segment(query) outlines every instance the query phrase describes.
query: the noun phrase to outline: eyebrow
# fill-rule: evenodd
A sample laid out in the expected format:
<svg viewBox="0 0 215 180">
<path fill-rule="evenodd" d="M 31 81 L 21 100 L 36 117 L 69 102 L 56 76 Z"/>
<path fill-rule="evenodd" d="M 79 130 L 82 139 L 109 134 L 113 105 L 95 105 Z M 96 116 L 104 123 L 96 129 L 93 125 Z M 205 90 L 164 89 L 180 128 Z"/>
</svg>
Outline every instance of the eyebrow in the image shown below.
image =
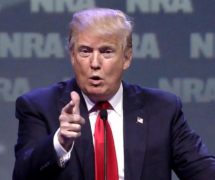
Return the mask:
<svg viewBox="0 0 215 180">
<path fill-rule="evenodd" d="M 84 48 L 89 49 L 94 49 L 92 47 L 85 45 L 81 45 L 76 48 L 80 49 Z"/>
</svg>

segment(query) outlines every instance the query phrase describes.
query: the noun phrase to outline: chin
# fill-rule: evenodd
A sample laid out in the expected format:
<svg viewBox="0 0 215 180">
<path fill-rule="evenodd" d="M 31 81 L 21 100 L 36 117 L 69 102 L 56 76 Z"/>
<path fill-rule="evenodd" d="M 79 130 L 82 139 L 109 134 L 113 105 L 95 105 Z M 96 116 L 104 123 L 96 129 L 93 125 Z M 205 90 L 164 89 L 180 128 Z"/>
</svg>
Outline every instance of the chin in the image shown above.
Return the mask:
<svg viewBox="0 0 215 180">
<path fill-rule="evenodd" d="M 107 97 L 104 92 L 100 91 L 89 91 L 85 94 L 93 101 L 100 101 L 107 100 Z"/>
</svg>

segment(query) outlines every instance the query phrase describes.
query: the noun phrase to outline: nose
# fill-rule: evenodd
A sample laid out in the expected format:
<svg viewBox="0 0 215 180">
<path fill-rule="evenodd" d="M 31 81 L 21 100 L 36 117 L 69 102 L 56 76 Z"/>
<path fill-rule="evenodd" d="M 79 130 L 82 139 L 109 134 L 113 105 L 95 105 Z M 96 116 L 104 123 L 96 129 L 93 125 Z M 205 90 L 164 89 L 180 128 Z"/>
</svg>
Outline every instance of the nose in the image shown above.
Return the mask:
<svg viewBox="0 0 215 180">
<path fill-rule="evenodd" d="M 101 64 L 99 52 L 98 51 L 94 51 L 91 59 L 90 64 L 92 69 L 99 69 Z"/>
</svg>

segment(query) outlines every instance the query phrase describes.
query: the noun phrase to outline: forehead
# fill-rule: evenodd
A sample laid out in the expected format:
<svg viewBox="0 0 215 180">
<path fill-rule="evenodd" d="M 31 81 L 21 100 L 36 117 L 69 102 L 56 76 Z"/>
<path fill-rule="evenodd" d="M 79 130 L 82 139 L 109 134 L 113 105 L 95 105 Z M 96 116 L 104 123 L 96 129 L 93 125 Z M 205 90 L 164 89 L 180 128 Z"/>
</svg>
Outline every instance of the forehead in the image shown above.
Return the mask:
<svg viewBox="0 0 215 180">
<path fill-rule="evenodd" d="M 86 32 L 81 32 L 77 34 L 75 42 L 75 46 L 79 46 L 83 45 L 90 46 L 96 46 L 94 47 L 101 46 L 111 46 L 118 47 L 122 45 L 122 41 L 120 40 L 119 36 L 113 34 L 111 35 L 106 34 L 100 35 L 102 34 L 96 34 L 92 32 L 90 32 L 84 31 Z"/>
</svg>

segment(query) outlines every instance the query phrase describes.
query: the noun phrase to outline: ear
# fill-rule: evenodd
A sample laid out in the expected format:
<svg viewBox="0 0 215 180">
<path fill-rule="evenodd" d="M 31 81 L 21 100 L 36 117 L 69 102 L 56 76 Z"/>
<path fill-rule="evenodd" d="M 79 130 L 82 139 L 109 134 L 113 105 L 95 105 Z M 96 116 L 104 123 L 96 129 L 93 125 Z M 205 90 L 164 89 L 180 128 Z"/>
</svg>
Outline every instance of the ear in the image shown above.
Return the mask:
<svg viewBox="0 0 215 180">
<path fill-rule="evenodd" d="M 132 48 L 126 48 L 124 54 L 124 60 L 123 69 L 125 70 L 130 66 L 132 59 Z"/>
<path fill-rule="evenodd" d="M 75 56 L 73 49 L 71 49 L 69 53 L 70 53 L 70 59 L 72 66 L 74 64 L 74 60 Z"/>
</svg>

